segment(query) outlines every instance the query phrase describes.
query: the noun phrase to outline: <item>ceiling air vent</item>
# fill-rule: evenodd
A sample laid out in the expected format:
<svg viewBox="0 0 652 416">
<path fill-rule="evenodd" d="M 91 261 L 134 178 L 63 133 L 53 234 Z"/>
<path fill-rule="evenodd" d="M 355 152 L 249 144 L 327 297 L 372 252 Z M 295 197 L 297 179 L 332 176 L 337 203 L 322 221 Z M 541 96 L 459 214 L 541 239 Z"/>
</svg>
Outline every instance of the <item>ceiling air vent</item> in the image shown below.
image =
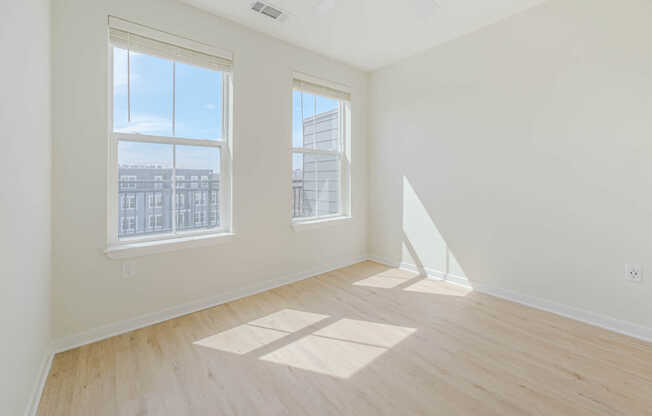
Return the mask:
<svg viewBox="0 0 652 416">
<path fill-rule="evenodd" d="M 257 1 L 252 4 L 251 9 L 256 12 L 267 16 L 275 20 L 280 20 L 281 16 L 283 15 L 283 11 L 277 8 L 261 1 Z"/>
</svg>

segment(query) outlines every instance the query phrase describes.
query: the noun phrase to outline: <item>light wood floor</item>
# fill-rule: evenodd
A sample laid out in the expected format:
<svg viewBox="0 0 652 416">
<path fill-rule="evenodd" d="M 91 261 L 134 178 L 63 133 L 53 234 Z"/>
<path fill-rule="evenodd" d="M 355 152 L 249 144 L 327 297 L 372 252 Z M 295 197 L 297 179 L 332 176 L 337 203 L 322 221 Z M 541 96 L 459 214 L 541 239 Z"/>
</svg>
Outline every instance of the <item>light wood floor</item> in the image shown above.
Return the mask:
<svg viewBox="0 0 652 416">
<path fill-rule="evenodd" d="M 652 344 L 647 343 L 530 308 L 369 262 L 365 262 L 291 285 L 158 324 L 56 355 L 39 408 L 39 415 L 356 415 L 592 415 L 652 415 Z"/>
</svg>

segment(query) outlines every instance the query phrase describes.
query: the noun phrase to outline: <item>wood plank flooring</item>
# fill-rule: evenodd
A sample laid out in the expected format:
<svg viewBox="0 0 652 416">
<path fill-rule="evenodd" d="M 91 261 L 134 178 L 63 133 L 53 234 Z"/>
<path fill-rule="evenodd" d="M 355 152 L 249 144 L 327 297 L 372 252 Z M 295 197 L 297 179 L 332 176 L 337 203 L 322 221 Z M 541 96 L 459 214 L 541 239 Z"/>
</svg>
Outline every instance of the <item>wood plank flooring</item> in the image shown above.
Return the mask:
<svg viewBox="0 0 652 416">
<path fill-rule="evenodd" d="M 652 344 L 448 284 L 369 262 L 365 262 L 287 286 L 158 324 L 56 355 L 43 394 L 38 415 L 411 415 L 592 415 L 652 415 Z"/>
</svg>

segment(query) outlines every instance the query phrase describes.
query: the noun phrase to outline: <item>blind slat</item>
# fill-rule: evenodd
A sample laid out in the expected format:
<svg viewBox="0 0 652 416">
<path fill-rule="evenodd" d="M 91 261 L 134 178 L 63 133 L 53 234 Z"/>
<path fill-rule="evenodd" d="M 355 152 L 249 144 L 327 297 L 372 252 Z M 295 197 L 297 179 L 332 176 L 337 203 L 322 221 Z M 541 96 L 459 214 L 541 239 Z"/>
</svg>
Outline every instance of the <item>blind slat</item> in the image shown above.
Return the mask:
<svg viewBox="0 0 652 416">
<path fill-rule="evenodd" d="M 298 90 L 326 97 L 347 101 L 351 101 L 351 94 L 348 92 L 339 90 L 332 88 L 307 81 L 295 78 L 293 81 L 293 87 Z"/>
<path fill-rule="evenodd" d="M 165 59 L 171 60 L 218 71 L 231 72 L 232 68 L 232 62 L 225 58 L 210 55 L 164 42 L 159 41 L 112 27 L 108 29 L 110 42 L 113 46 L 134 52 L 152 55 Z"/>
</svg>

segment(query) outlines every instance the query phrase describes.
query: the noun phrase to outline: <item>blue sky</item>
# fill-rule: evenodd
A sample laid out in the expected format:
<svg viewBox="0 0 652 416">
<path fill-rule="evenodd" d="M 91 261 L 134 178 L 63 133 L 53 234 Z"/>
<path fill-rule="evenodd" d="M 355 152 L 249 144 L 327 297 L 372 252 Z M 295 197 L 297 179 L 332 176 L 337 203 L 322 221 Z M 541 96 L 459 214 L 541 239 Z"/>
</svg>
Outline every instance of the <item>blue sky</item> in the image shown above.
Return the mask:
<svg viewBox="0 0 652 416">
<path fill-rule="evenodd" d="M 127 51 L 114 47 L 114 127 L 115 131 L 172 136 L 173 65 L 171 61 L 143 54 L 131 53 L 129 62 L 131 99 L 131 123 L 128 119 Z M 222 134 L 222 73 L 177 62 L 175 66 L 175 132 L 177 137 L 219 140 Z M 119 164 L 140 165 L 158 165 L 172 168 L 172 146 L 160 144 L 121 142 L 118 154 Z M 302 147 L 302 119 L 336 108 L 339 104 L 336 100 L 294 90 L 293 95 L 293 147 Z M 219 169 L 219 150 L 202 147 L 177 146 L 177 168 L 202 169 Z M 293 155 L 293 170 L 301 167 L 301 155 Z"/>
</svg>

